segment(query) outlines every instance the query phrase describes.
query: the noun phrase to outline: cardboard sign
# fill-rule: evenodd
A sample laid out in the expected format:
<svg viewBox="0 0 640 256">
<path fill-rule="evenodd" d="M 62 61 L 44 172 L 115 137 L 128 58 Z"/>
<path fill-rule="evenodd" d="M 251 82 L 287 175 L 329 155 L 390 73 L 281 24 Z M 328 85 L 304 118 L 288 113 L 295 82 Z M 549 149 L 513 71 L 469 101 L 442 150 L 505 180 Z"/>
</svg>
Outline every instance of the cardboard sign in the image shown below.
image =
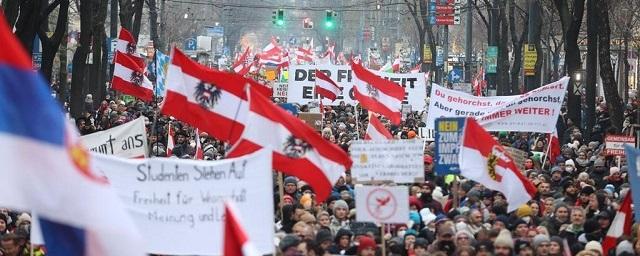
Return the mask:
<svg viewBox="0 0 640 256">
<path fill-rule="evenodd" d="M 435 163 L 434 170 L 437 175 L 442 176 L 450 174 L 460 174 L 459 162 L 459 154 L 462 141 L 462 137 L 465 123 L 465 118 L 436 118 L 435 141 Z"/>
<path fill-rule="evenodd" d="M 317 131 L 321 131 L 323 127 L 322 118 L 322 114 L 318 113 L 299 112 L 299 118 L 312 127 Z"/>
<path fill-rule="evenodd" d="M 555 82 L 520 95 L 507 96 L 479 97 L 456 91 L 432 84 L 426 128 L 433 128 L 437 117 L 474 117 L 487 131 L 515 131 L 549 133 L 554 132 L 567 87 L 570 77 L 565 77 Z"/>
<path fill-rule="evenodd" d="M 126 158 L 142 158 L 147 156 L 148 146 L 147 147 L 148 140 L 147 139 L 144 118 L 140 116 L 140 118 L 107 130 L 86 135 L 80 138 L 82 144 L 88 149 L 94 152 Z"/>
<path fill-rule="evenodd" d="M 414 139 L 412 140 L 400 140 L 370 141 L 362 140 L 352 141 L 350 148 L 350 152 L 353 163 L 352 169 L 353 179 L 360 183 L 364 183 L 376 181 L 392 181 L 396 183 L 409 183 L 420 182 L 424 180 L 424 164 L 423 160 L 424 152 L 424 144 L 422 140 Z"/>
<path fill-rule="evenodd" d="M 609 135 L 611 134 L 605 136 L 605 145 L 604 154 L 608 156 L 624 156 L 624 144 L 628 145 L 635 148 L 635 137 L 631 136 L 621 135 Z"/>
<path fill-rule="evenodd" d="M 223 255 L 224 200 L 233 200 L 238 210 L 239 219 L 249 238 L 260 254 L 273 254 L 273 222 L 273 194 L 271 164 L 272 154 L 270 150 L 262 150 L 244 157 L 215 161 L 201 161 L 165 158 L 125 159 L 93 154 L 92 162 L 95 170 L 104 174 L 133 217 L 135 223 L 145 239 L 148 253 L 168 255 Z M 260 213 L 256 214 L 256 209 L 260 209 Z"/>
<path fill-rule="evenodd" d="M 323 99 L 323 105 L 336 105 L 343 101 L 348 104 L 354 105 L 358 104 L 354 97 L 353 87 L 354 83 L 353 81 L 354 75 L 349 65 L 337 65 L 325 64 L 323 65 L 292 65 L 289 69 L 291 73 L 289 80 L 287 96 L 287 102 L 303 104 L 307 104 L 311 101 L 317 101 L 319 96 L 314 94 L 315 80 L 315 70 L 317 69 L 326 73 L 342 90 L 342 94 L 338 96 L 334 102 L 328 99 Z M 371 70 L 374 74 L 398 84 L 405 88 L 405 98 L 401 104 L 410 104 L 415 109 L 424 109 L 426 94 L 426 86 L 424 73 L 407 73 L 403 74 L 393 73 L 389 73 Z"/>
<path fill-rule="evenodd" d="M 409 218 L 409 208 L 408 187 L 404 186 L 384 187 L 386 186 L 358 186 L 355 188 L 356 202 L 356 219 L 360 222 L 372 222 L 380 224 L 385 223 L 406 223 Z"/>
<path fill-rule="evenodd" d="M 286 83 L 275 83 L 272 89 L 273 91 L 273 97 L 285 98 L 286 100 L 287 96 L 288 84 Z"/>
</svg>

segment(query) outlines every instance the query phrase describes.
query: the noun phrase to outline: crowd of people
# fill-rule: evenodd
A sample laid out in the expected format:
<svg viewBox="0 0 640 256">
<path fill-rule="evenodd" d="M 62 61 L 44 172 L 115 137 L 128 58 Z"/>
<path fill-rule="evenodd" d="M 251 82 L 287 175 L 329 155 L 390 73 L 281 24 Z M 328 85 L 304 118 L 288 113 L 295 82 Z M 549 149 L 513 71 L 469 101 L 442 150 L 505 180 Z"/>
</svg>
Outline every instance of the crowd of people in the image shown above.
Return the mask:
<svg viewBox="0 0 640 256">
<path fill-rule="evenodd" d="M 409 198 L 410 212 L 408 223 L 385 224 L 380 227 L 375 224 L 356 221 L 354 185 L 348 170 L 334 186 L 332 195 L 324 202 L 317 202 L 311 187 L 295 177 L 285 177 L 273 184 L 282 184 L 284 193 L 281 198 L 278 187 L 274 187 L 276 246 L 277 255 L 291 256 L 296 255 L 400 255 L 404 256 L 445 255 L 471 256 L 478 255 L 538 255 L 640 255 L 640 248 L 635 225 L 633 236 L 620 238 L 614 251 L 604 252 L 601 243 L 625 194 L 629 193 L 626 160 L 603 156 L 603 139 L 610 126 L 606 105 L 600 97 L 597 103 L 597 123 L 588 140 L 583 139 L 583 129 L 565 117 L 564 109 L 558 123 L 561 153 L 557 158 L 547 159 L 549 137 L 545 134 L 518 132 L 501 132 L 493 134 L 500 143 L 526 152 L 523 173 L 537 187 L 537 194 L 531 201 L 512 212 L 507 212 L 505 196 L 463 177 L 443 177 L 434 174 L 434 142 L 426 142 L 424 158 L 424 183 L 410 184 Z M 137 100 L 126 102 L 112 91 L 99 101 L 87 94 L 83 115 L 75 120 L 78 130 L 84 135 L 118 126 L 142 116 L 146 118 L 150 157 L 194 158 L 196 150 L 196 129 L 171 117 L 161 115 L 155 102 L 150 104 Z M 321 136 L 348 152 L 351 141 L 364 138 L 369 116 L 365 109 L 342 102 L 334 106 L 324 106 Z M 44 255 L 42 247 L 30 247 L 28 240 L 31 220 L 29 215 L 2 209 L 0 213 L 1 256 L 29 255 L 30 251 Z M 383 123 L 396 139 L 421 139 L 418 130 L 425 126 L 426 110 L 406 114 L 400 125 L 393 125 L 382 117 Z M 222 160 L 229 145 L 215 139 L 202 132 L 199 136 L 205 160 Z M 625 129 L 635 122 L 638 104 L 634 101 L 627 106 Z M 173 136 L 175 145 L 168 156 L 167 142 L 169 136 Z M 300 112 L 310 111 L 308 105 L 296 105 Z"/>
</svg>

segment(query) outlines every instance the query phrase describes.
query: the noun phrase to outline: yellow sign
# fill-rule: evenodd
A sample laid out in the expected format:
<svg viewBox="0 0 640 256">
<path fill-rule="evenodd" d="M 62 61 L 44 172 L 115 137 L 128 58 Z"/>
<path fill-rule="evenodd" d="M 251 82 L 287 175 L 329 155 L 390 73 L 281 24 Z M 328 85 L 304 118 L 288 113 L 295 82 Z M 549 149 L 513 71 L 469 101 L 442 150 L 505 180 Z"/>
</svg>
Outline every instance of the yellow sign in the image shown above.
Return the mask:
<svg viewBox="0 0 640 256">
<path fill-rule="evenodd" d="M 428 64 L 432 63 L 432 55 L 429 45 L 425 43 L 423 46 L 423 52 L 424 50 L 423 57 L 423 63 L 427 63 Z"/>
<path fill-rule="evenodd" d="M 272 81 L 276 80 L 277 76 L 276 71 L 275 69 L 268 69 L 270 70 L 265 70 L 265 74 L 266 80 Z"/>
<path fill-rule="evenodd" d="M 525 44 L 524 47 L 524 55 L 523 66 L 525 76 L 534 76 L 535 74 L 535 69 L 537 58 L 537 54 L 536 49 L 534 44 Z"/>
</svg>

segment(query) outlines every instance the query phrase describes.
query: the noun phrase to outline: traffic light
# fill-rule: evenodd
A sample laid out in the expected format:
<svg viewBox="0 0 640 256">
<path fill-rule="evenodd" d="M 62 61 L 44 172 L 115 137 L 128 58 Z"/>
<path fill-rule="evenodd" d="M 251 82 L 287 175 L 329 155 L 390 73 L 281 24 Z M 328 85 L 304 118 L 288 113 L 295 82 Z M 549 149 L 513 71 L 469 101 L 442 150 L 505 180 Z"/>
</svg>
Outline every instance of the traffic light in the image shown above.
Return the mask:
<svg viewBox="0 0 640 256">
<path fill-rule="evenodd" d="M 283 26 L 285 22 L 284 19 L 284 10 L 282 9 L 278 9 L 278 10 L 273 12 L 272 21 L 273 24 L 279 26 Z"/>
<path fill-rule="evenodd" d="M 325 28 L 328 29 L 333 29 L 335 25 L 335 21 L 334 16 L 335 18 L 336 14 L 335 12 L 331 10 L 327 10 L 326 12 L 325 23 Z"/>
</svg>

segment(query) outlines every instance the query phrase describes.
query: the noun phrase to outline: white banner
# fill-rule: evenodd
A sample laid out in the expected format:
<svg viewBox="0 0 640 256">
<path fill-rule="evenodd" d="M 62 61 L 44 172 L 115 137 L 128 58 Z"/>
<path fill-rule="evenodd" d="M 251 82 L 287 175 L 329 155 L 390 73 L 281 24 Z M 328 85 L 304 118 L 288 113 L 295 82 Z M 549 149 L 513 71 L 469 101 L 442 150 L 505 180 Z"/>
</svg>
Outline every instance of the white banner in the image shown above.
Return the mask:
<svg viewBox="0 0 640 256">
<path fill-rule="evenodd" d="M 144 117 L 140 117 L 140 118 L 110 129 L 86 135 L 81 137 L 81 141 L 84 146 L 90 150 L 98 153 L 116 156 L 126 158 L 142 158 L 147 156 L 148 145 L 145 126 Z"/>
<path fill-rule="evenodd" d="M 395 186 L 391 187 L 381 186 L 355 186 L 356 204 L 356 218 L 358 222 L 371 222 L 379 224 L 386 223 L 406 223 L 409 219 L 409 204 L 408 187 L 404 186 Z"/>
<path fill-rule="evenodd" d="M 424 141 L 419 139 L 414 139 L 410 140 L 393 140 L 381 141 L 359 140 L 353 141 L 349 149 L 353 163 L 352 169 L 353 179 L 359 183 L 375 181 L 392 181 L 398 183 L 411 183 L 424 180 L 424 164 L 423 160 L 424 152 Z"/>
<path fill-rule="evenodd" d="M 271 163 L 271 151 L 262 150 L 253 154 L 238 158 L 216 161 L 181 160 L 168 158 L 124 159 L 101 155 L 93 154 L 94 167 L 105 175 L 128 209 L 147 243 L 146 248 L 148 253 L 176 255 L 222 255 L 224 222 L 224 200 L 233 200 L 238 208 L 240 220 L 250 239 L 261 254 L 273 254 L 273 220 L 273 197 Z"/>
<path fill-rule="evenodd" d="M 291 65 L 289 71 L 289 80 L 287 96 L 287 102 L 305 104 L 318 98 L 314 96 L 315 78 L 315 69 L 327 72 L 331 79 L 343 90 L 334 103 L 327 99 L 322 100 L 324 105 L 336 105 L 341 101 L 353 105 L 357 103 L 354 97 L 353 90 L 353 74 L 350 66 L 346 65 L 326 65 Z M 426 86 L 424 73 L 410 73 L 400 74 L 375 71 L 371 70 L 374 74 L 397 83 L 405 88 L 405 98 L 402 103 L 411 105 L 414 110 L 419 110 L 424 109 L 426 96 Z"/>
<path fill-rule="evenodd" d="M 274 83 L 272 89 L 273 97 L 286 98 L 287 98 L 287 90 L 288 84 L 286 83 Z"/>
<path fill-rule="evenodd" d="M 470 116 L 475 117 L 482 126 L 489 131 L 516 131 L 550 133 L 554 131 L 570 78 L 565 77 L 555 82 L 520 95 L 507 96 L 479 97 L 452 90 L 433 84 L 432 85 L 428 116 L 426 122 L 427 128 L 434 128 L 435 119 L 439 117 L 449 117 Z"/>
</svg>

